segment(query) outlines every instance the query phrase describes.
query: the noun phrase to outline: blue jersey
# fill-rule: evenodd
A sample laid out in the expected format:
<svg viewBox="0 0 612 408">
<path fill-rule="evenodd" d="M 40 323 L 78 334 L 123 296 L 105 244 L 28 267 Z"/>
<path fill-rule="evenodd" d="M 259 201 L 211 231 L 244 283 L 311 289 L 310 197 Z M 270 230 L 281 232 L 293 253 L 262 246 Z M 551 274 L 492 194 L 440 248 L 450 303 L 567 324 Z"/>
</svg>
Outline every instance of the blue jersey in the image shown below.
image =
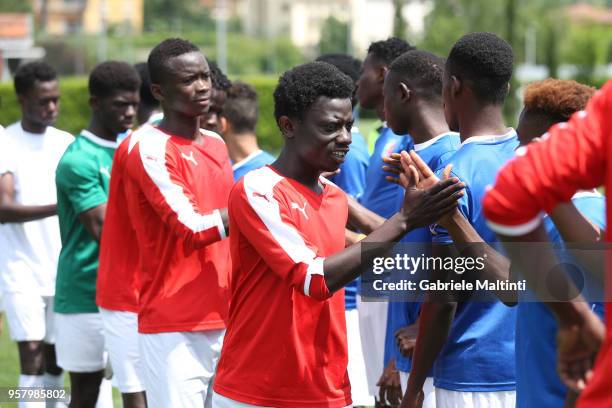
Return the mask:
<svg viewBox="0 0 612 408">
<path fill-rule="evenodd" d="M 403 187 L 385 180 L 386 173 L 382 170 L 383 163 L 382 158 L 388 156 L 392 153 L 397 153 L 403 150 L 410 150 L 412 147 L 412 139 L 408 136 L 400 136 L 393 133 L 391 129 L 387 127 L 383 127 L 375 145 L 374 151 L 370 159 L 366 174 L 365 188 L 359 200 L 363 206 L 385 218 L 392 216 L 399 208 L 396 203 L 396 199 L 398 192 Z"/>
<path fill-rule="evenodd" d="M 434 365 L 434 386 L 454 391 L 471 392 L 483 392 L 515 390 L 515 335 L 516 309 L 508 307 L 496 299 L 493 294 L 489 294 L 491 302 L 479 301 L 459 302 L 447 341 Z M 464 141 L 455 154 L 450 157 L 446 164 L 453 163 L 453 174 L 466 184 L 465 193 L 459 201 L 459 209 L 485 242 L 497 249 L 500 247 L 495 234 L 486 224 L 482 208 L 482 200 L 487 186 L 493 183 L 500 168 L 509 160 L 514 157 L 518 142 L 516 132 L 513 130 L 504 135 L 472 137 Z M 452 243 L 452 239 L 446 230 L 436 226 L 433 238 L 433 243 Z"/>
<path fill-rule="evenodd" d="M 391 301 L 388 306 L 387 325 L 385 344 L 385 367 L 390 358 L 394 358 L 398 371 L 409 372 L 411 368 L 411 359 L 401 355 L 394 336 L 397 330 L 415 323 L 419 315 L 421 303 L 417 302 L 407 302 Z M 450 132 L 433 138 L 426 142 L 414 145 L 414 149 L 430 168 L 436 169 L 451 156 L 455 153 L 460 144 L 460 138 L 458 133 Z M 420 228 L 412 231 L 403 237 L 401 243 L 413 243 L 406 249 L 415 252 L 413 256 L 428 255 L 432 237 L 428 228 Z M 400 208 L 404 198 L 404 189 L 399 189 L 396 199 L 396 208 Z"/>
<path fill-rule="evenodd" d="M 237 163 L 233 164 L 232 168 L 234 176 L 234 180 L 237 181 L 243 176 L 247 173 L 251 171 L 272 163 L 276 160 L 272 155 L 262 150 L 258 150 L 247 157 L 241 161 Z"/>
<path fill-rule="evenodd" d="M 539 302 L 520 302 L 517 311 L 516 334 L 517 403 L 517 408 L 562 407 L 568 391 L 561 381 L 556 371 L 557 355 L 556 343 L 557 325 L 556 320 L 546 306 Z M 605 229 L 605 198 L 597 193 L 578 193 L 572 200 L 577 209 L 592 222 Z M 551 219 L 546 217 L 544 223 L 547 232 L 552 242 L 562 244 L 562 238 Z M 603 303 L 591 303 L 591 307 L 603 320 Z M 584 281 L 589 281 L 588 277 L 584 276 Z M 564 255 L 559 260 L 563 261 Z"/>
<path fill-rule="evenodd" d="M 340 173 L 331 178 L 331 181 L 349 195 L 357 199 L 362 195 L 365 185 L 365 178 L 368 165 L 370 159 L 366 142 L 356 126 L 351 129 L 352 141 L 349 152 L 346 156 L 345 161 L 340 167 Z M 356 295 L 358 288 L 358 279 L 345 286 L 345 309 L 348 310 L 356 309 Z"/>
</svg>

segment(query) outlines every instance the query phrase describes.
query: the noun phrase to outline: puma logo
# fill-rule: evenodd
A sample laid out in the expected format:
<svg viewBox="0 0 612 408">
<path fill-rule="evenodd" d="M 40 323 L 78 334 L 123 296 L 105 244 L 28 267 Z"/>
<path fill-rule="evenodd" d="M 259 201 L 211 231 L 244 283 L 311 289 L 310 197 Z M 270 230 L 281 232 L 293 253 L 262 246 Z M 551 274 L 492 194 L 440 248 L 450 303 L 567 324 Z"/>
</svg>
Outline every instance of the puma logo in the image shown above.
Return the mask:
<svg viewBox="0 0 612 408">
<path fill-rule="evenodd" d="M 263 194 L 258 192 L 254 192 L 252 195 L 254 196 L 252 197 L 260 197 L 264 199 L 269 202 L 270 201 L 268 197 L 267 196 Z"/>
<path fill-rule="evenodd" d="M 303 207 L 300 207 L 297 203 L 293 202 L 291 204 L 291 208 L 294 209 L 296 209 L 302 213 L 306 219 L 309 219 L 307 215 L 305 210 L 307 203 L 305 201 Z"/>
<path fill-rule="evenodd" d="M 198 164 L 193 155 L 193 151 L 188 152 L 190 153 L 189 156 L 182 152 L 181 151 L 181 156 L 186 160 L 193 163 L 196 167 Z"/>
<path fill-rule="evenodd" d="M 100 167 L 100 173 L 110 178 L 110 174 L 108 166 L 104 166 Z"/>
</svg>

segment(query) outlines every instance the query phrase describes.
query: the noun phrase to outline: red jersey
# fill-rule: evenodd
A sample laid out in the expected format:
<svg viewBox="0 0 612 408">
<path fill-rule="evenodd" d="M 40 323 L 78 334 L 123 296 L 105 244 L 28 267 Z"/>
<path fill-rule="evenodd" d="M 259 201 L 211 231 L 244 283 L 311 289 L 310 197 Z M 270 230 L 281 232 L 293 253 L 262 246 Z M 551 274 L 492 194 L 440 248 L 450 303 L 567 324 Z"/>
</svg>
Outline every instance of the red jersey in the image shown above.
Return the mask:
<svg viewBox="0 0 612 408">
<path fill-rule="evenodd" d="M 351 404 L 350 387 L 347 371 L 347 347 L 343 289 L 332 295 L 327 290 L 323 277 L 323 260 L 327 257 L 344 249 L 344 232 L 348 214 L 347 197 L 339 188 L 326 182 L 322 193 L 318 195 L 296 181 L 285 178 L 267 166 L 247 173 L 232 190 L 229 205 L 231 253 L 232 257 L 231 302 L 228 326 L 214 384 L 215 392 L 233 400 L 255 405 L 279 407 L 344 407 Z"/>
<path fill-rule="evenodd" d="M 138 316 L 139 332 L 146 333 L 210 330 L 224 328 L 227 317 L 229 297 L 228 279 L 230 270 L 229 241 L 225 239 L 225 232 L 219 209 L 226 208 L 233 181 L 232 172 L 225 143 L 215 133 L 202 130 L 203 138 L 198 142 L 170 135 L 155 127 L 146 127 L 136 131 L 133 137 L 140 138 L 127 160 L 128 188 L 130 192 L 129 213 L 137 216 L 132 219 L 140 249 L 140 304 Z"/>
<path fill-rule="evenodd" d="M 129 195 L 126 193 L 125 170 L 127 158 L 129 153 L 137 142 L 137 138 L 132 134 L 125 139 L 116 150 L 113 160 L 109 190 L 109 196 L 100 245 L 98 274 L 97 275 L 96 302 L 99 306 L 109 310 L 138 312 L 138 275 L 137 271 L 139 251 L 135 233 L 128 210 L 127 203 Z"/>
<path fill-rule="evenodd" d="M 607 202 L 606 216 L 609 222 L 612 214 L 612 167 L 608 162 L 612 155 L 612 81 L 609 82 L 593 96 L 586 109 L 573 115 L 570 121 L 553 126 L 543 142 L 531 144 L 525 149 L 517 151 L 517 157 L 506 165 L 498 175 L 495 185 L 484 198 L 484 211 L 492 229 L 505 235 L 523 235 L 535 229 L 541 221 L 540 211 L 550 212 L 558 203 L 568 201 L 578 189 L 589 189 L 605 185 Z M 606 341 L 598 357 L 593 377 L 579 399 L 578 407 L 601 407 L 610 406 L 612 399 L 612 319 L 606 318 L 607 332 Z M 606 273 L 606 294 L 612 293 L 612 269 L 608 262 Z M 612 316 L 612 306 L 606 302 L 606 316 Z M 612 229 L 608 228 L 606 240 L 611 241 Z"/>
</svg>

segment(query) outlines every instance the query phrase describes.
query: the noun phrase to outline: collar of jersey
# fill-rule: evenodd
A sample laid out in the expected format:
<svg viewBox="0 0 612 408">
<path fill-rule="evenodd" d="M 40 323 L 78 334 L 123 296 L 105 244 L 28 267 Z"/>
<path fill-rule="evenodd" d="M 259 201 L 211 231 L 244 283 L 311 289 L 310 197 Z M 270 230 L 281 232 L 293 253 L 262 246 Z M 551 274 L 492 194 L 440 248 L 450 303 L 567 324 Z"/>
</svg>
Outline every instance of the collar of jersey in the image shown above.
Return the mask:
<svg viewBox="0 0 612 408">
<path fill-rule="evenodd" d="M 461 143 L 460 147 L 470 143 L 475 143 L 484 144 L 495 143 L 507 140 L 512 138 L 516 136 L 516 131 L 511 127 L 508 132 L 502 135 L 493 135 L 473 136 L 467 139 Z"/>
<path fill-rule="evenodd" d="M 99 145 L 103 147 L 106 147 L 116 149 L 118 145 L 116 141 L 111 141 L 104 139 L 101 138 L 95 135 L 87 130 L 82 130 L 80 134 L 82 136 L 94 143 Z"/>
<path fill-rule="evenodd" d="M 243 166 L 255 157 L 263 152 L 261 149 L 260 149 L 253 152 L 247 156 L 247 157 L 240 161 L 236 163 L 232 166 L 232 170 L 235 170 Z"/>
<path fill-rule="evenodd" d="M 417 151 L 423 150 L 429 147 L 435 143 L 442 138 L 449 135 L 459 135 L 458 133 L 454 132 L 447 132 L 440 134 L 429 140 L 425 142 L 417 144 L 414 144 L 414 150 Z"/>
</svg>

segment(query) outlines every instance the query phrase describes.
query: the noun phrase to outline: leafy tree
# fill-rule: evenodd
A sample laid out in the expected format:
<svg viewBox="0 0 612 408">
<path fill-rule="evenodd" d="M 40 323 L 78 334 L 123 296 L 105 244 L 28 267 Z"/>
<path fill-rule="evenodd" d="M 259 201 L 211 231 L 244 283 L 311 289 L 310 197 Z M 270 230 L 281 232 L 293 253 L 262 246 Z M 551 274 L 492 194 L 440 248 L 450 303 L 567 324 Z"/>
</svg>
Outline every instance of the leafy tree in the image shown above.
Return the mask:
<svg viewBox="0 0 612 408">
<path fill-rule="evenodd" d="M 324 22 L 321 31 L 321 35 L 319 43 L 319 50 L 320 54 L 333 53 L 347 53 L 349 31 L 348 24 L 340 21 L 331 15 Z"/>
<path fill-rule="evenodd" d="M 402 14 L 402 10 L 406 0 L 393 0 L 394 14 L 393 36 L 400 38 L 404 38 L 406 37 L 408 25 Z"/>
<path fill-rule="evenodd" d="M 31 12 L 32 8 L 30 2 L 22 0 L 0 0 L 0 12 Z"/>
</svg>

